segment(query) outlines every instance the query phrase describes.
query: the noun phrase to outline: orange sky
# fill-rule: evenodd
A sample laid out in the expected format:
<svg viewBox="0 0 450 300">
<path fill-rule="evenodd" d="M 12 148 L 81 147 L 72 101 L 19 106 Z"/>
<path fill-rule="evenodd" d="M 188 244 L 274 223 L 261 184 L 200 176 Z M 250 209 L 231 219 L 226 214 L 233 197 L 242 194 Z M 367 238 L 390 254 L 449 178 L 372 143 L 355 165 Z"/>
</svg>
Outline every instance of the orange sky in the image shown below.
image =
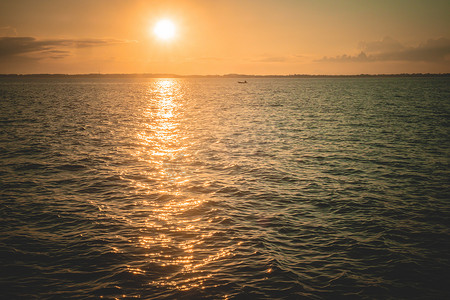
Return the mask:
<svg viewBox="0 0 450 300">
<path fill-rule="evenodd" d="M 0 73 L 143 73 L 216 74 L 240 73 L 251 74 L 343 74 L 416 73 L 421 72 L 450 73 L 450 1 L 386 0 L 370 1 L 344 0 L 340 1 L 332 0 L 193 0 L 189 1 L 117 0 L 39 0 L 20 0 L 8 1 L 0 0 Z M 163 18 L 171 19 L 177 26 L 176 38 L 165 42 L 152 34 L 152 28 L 156 22 Z"/>
</svg>

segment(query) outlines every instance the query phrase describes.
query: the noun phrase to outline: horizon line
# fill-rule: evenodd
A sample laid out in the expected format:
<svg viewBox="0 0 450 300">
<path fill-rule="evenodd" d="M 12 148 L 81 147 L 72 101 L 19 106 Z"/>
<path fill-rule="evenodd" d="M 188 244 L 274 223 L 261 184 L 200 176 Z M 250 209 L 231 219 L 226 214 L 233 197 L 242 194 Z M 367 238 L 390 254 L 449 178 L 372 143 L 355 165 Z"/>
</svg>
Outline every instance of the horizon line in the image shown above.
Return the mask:
<svg viewBox="0 0 450 300">
<path fill-rule="evenodd" d="M 335 77 L 430 77 L 434 76 L 439 77 L 449 77 L 450 73 L 396 73 L 388 74 L 390 73 L 370 74 L 366 73 L 354 74 L 273 74 L 268 74 L 264 75 L 256 74 L 241 74 L 237 73 L 200 75 L 196 74 L 183 75 L 170 73 L 76 73 L 72 74 L 64 73 L 27 73 L 23 74 L 19 73 L 8 73 L 4 74 L 0 74 L 0 77 L 55 77 L 92 78 L 99 77 L 119 78 L 123 77 L 128 78 L 302 78 Z"/>
</svg>

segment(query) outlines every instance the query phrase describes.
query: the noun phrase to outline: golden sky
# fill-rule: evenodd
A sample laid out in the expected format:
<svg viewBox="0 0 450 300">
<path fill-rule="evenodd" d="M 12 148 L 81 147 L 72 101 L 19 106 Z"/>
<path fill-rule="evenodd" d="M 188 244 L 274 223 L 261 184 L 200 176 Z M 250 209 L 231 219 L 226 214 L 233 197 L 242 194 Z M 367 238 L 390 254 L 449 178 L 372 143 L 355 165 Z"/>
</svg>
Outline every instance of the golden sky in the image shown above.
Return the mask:
<svg viewBox="0 0 450 300">
<path fill-rule="evenodd" d="M 185 75 L 194 74 L 317 74 L 444 73 L 450 73 L 450 0 L 366 0 L 177 0 L 171 1 L 139 0 L 0 0 L 0 73 L 172 73 Z M 170 19 L 176 27 L 175 37 L 164 41 L 153 34 L 153 28 L 160 19 Z"/>
</svg>

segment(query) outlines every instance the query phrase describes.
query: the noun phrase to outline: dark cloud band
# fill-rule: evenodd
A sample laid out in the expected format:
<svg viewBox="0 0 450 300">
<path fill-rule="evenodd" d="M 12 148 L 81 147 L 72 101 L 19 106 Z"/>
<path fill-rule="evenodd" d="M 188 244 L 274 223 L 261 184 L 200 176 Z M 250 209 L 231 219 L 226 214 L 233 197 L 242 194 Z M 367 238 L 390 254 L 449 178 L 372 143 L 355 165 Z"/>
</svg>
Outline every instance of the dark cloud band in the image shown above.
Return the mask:
<svg viewBox="0 0 450 300">
<path fill-rule="evenodd" d="M 56 53 L 59 58 L 70 54 L 70 48 L 79 48 L 105 46 L 116 44 L 129 43 L 134 41 L 132 41 L 109 39 L 63 39 L 43 40 L 39 40 L 33 37 L 0 37 L 0 58 L 4 58 L 16 56 L 20 56 L 32 54 L 38 54 L 47 57 L 53 57 Z"/>
<path fill-rule="evenodd" d="M 450 55 L 450 39 L 445 38 L 435 39 L 431 39 L 424 43 L 423 43 L 416 47 L 405 47 L 398 42 L 390 38 L 386 38 L 379 42 L 375 42 L 364 44 L 363 49 L 358 55 L 344 55 L 333 57 L 325 57 L 319 60 L 321 62 L 375 62 L 386 61 L 435 62 L 442 62 L 448 60 Z"/>
</svg>

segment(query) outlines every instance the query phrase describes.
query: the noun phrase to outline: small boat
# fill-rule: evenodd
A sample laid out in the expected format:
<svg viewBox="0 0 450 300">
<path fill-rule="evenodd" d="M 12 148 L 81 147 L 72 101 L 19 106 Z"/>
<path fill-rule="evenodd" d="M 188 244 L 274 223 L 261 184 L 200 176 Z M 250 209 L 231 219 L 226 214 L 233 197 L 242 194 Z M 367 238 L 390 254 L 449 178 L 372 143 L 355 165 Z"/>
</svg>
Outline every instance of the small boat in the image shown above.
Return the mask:
<svg viewBox="0 0 450 300">
<path fill-rule="evenodd" d="M 245 81 L 238 81 L 238 83 L 247 83 L 246 79 Z"/>
</svg>

